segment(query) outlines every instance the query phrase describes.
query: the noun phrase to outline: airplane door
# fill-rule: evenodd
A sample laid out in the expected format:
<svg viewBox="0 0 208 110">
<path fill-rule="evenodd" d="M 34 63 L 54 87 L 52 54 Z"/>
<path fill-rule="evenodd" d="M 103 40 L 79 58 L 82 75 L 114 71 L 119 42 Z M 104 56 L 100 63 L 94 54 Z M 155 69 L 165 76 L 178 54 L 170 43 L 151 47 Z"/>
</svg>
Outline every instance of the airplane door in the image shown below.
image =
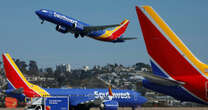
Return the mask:
<svg viewBox="0 0 208 110">
<path fill-rule="evenodd" d="M 137 99 L 137 94 L 135 92 L 134 95 L 133 94 L 134 97 L 135 102 Z"/>
</svg>

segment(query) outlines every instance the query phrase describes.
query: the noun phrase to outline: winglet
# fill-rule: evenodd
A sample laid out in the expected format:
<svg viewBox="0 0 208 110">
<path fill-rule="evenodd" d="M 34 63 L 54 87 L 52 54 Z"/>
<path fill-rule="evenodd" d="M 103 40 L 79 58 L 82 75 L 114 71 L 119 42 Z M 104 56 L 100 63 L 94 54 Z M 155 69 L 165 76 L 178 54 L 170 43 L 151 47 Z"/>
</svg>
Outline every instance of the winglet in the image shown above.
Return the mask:
<svg viewBox="0 0 208 110">
<path fill-rule="evenodd" d="M 111 85 L 109 83 L 108 89 L 109 95 L 112 96 L 113 96 L 112 89 L 111 90 Z"/>
<path fill-rule="evenodd" d="M 119 24 L 121 25 L 127 23 L 129 23 L 129 21 L 130 20 L 126 19 Z"/>
</svg>

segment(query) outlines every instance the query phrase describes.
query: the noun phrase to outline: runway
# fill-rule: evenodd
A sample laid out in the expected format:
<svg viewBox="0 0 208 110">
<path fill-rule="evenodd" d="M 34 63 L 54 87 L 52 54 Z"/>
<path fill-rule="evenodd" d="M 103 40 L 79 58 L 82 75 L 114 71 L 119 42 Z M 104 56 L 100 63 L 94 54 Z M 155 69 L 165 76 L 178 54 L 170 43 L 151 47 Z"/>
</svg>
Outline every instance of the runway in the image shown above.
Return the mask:
<svg viewBox="0 0 208 110">
<path fill-rule="evenodd" d="M 208 107 L 143 107 L 142 108 L 138 108 L 135 110 L 208 110 Z M 119 110 L 133 110 L 130 108 L 119 108 Z"/>
<path fill-rule="evenodd" d="M 208 107 L 143 107 L 142 108 L 138 108 L 135 110 L 208 110 Z M 24 108 L 0 108 L 0 110 L 24 110 Z M 119 110 L 133 110 L 130 108 L 119 108 Z M 93 108 L 90 110 L 100 110 L 97 108 Z"/>
</svg>

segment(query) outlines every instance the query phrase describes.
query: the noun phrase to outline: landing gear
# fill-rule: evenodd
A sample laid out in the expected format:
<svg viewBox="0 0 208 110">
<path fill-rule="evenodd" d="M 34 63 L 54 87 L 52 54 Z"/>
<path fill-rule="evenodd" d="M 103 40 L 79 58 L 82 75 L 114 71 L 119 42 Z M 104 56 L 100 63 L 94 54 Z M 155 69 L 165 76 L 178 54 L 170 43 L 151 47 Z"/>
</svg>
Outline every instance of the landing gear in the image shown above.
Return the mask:
<svg viewBox="0 0 208 110">
<path fill-rule="evenodd" d="M 74 34 L 75 38 L 78 38 L 79 36 L 80 35 L 83 39 L 84 35 L 83 33 L 76 33 Z"/>
<path fill-rule="evenodd" d="M 77 105 L 79 106 L 74 106 L 69 108 L 69 110 L 90 110 L 90 107 L 88 107 L 84 105 Z"/>
<path fill-rule="evenodd" d="M 78 38 L 79 36 L 79 34 L 75 34 L 77 33 L 74 34 L 75 38 Z"/>
<path fill-rule="evenodd" d="M 132 110 L 135 110 L 137 108 L 133 107 L 132 106 Z"/>
<path fill-rule="evenodd" d="M 34 109 L 36 110 L 41 110 L 41 107 L 39 106 Z"/>
<path fill-rule="evenodd" d="M 84 35 L 82 32 L 80 35 L 83 39 Z"/>
<path fill-rule="evenodd" d="M 41 23 L 42 25 L 44 22 L 44 20 L 42 20 Z"/>
</svg>

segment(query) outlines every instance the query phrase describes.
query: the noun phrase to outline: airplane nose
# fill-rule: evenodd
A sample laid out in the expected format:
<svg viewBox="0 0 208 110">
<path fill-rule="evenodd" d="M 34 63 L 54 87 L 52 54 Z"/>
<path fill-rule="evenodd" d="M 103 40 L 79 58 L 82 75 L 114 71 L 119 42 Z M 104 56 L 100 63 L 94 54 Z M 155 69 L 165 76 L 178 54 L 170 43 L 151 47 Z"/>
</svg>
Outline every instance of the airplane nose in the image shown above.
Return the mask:
<svg viewBox="0 0 208 110">
<path fill-rule="evenodd" d="M 36 12 L 35 10 L 36 15 L 40 16 L 40 11 L 38 9 Z"/>
<path fill-rule="evenodd" d="M 137 92 L 134 92 L 134 98 L 136 106 L 139 106 L 147 102 L 147 97 L 146 99 L 143 95 L 142 97 L 141 94 Z"/>
<path fill-rule="evenodd" d="M 147 102 L 147 98 L 143 97 L 144 96 L 139 96 L 138 100 L 139 98 L 138 103 L 141 105 Z"/>
</svg>

